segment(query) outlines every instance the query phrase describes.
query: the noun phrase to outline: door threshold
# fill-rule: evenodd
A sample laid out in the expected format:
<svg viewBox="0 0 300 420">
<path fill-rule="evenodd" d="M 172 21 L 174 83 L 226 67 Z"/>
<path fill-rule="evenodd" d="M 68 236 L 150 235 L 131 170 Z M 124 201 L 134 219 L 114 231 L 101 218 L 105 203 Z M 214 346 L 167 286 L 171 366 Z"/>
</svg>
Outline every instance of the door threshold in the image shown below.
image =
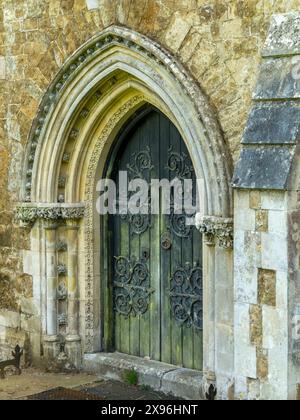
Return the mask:
<svg viewBox="0 0 300 420">
<path fill-rule="evenodd" d="M 83 366 L 85 371 L 98 374 L 107 379 L 124 382 L 124 372 L 133 370 L 137 373 L 138 385 L 144 386 L 148 386 L 155 391 L 159 391 L 165 394 L 170 395 L 188 400 L 203 400 L 203 374 L 199 371 L 183 368 L 168 364 L 143 358 L 137 357 L 115 352 L 117 353 L 107 353 L 85 354 Z"/>
</svg>

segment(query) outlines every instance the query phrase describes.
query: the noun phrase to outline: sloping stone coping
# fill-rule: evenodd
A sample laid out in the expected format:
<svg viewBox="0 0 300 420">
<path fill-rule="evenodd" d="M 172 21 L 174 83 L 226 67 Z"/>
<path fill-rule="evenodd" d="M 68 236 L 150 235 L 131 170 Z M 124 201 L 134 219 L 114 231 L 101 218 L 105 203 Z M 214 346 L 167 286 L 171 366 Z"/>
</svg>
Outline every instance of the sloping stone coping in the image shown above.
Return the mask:
<svg viewBox="0 0 300 420">
<path fill-rule="evenodd" d="M 243 137 L 241 154 L 235 169 L 233 180 L 233 187 L 241 189 L 282 190 L 289 190 L 293 189 L 293 162 L 299 159 L 300 111 L 300 78 L 299 74 L 300 64 L 300 12 L 295 12 L 284 15 L 274 15 L 266 44 L 262 56 L 262 61 L 256 89 L 253 98 L 253 105 Z"/>
<path fill-rule="evenodd" d="M 86 354 L 84 357 L 84 371 L 97 373 L 103 377 L 109 379 L 123 382 L 124 372 L 133 370 L 137 372 L 139 385 L 150 386 L 153 390 L 158 391 L 188 400 L 204 400 L 203 391 L 204 387 L 203 382 L 203 374 L 199 371 L 181 368 L 171 365 L 159 362 L 119 353 L 99 353 L 95 354 Z"/>
</svg>

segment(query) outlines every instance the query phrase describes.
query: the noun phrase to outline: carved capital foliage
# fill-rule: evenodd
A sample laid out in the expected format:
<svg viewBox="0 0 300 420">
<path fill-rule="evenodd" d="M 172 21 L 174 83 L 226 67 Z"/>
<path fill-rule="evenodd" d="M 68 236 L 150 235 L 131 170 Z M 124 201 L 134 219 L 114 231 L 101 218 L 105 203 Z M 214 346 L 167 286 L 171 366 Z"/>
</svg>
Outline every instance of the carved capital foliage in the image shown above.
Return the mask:
<svg viewBox="0 0 300 420">
<path fill-rule="evenodd" d="M 77 220 L 83 218 L 85 214 L 85 208 L 83 207 L 64 207 L 66 208 L 61 208 L 61 218 L 67 220 Z"/>
<path fill-rule="evenodd" d="M 39 205 L 30 205 L 22 204 L 16 207 L 15 216 L 16 220 L 23 224 L 27 226 L 31 226 L 39 219 L 48 221 L 71 220 L 78 220 L 84 217 L 85 213 L 85 208 L 82 206 L 55 206 L 47 205 L 43 206 Z"/>
<path fill-rule="evenodd" d="M 15 219 L 24 225 L 29 225 L 34 224 L 37 218 L 37 208 L 33 206 L 29 207 L 18 206 L 16 209 L 15 214 Z"/>
<path fill-rule="evenodd" d="M 224 218 L 209 216 L 202 217 L 197 215 L 196 220 L 196 227 L 205 237 L 207 244 L 212 245 L 217 241 L 220 247 L 224 248 L 229 249 L 233 248 L 234 228 L 233 230 L 233 219 L 229 218 Z"/>
</svg>

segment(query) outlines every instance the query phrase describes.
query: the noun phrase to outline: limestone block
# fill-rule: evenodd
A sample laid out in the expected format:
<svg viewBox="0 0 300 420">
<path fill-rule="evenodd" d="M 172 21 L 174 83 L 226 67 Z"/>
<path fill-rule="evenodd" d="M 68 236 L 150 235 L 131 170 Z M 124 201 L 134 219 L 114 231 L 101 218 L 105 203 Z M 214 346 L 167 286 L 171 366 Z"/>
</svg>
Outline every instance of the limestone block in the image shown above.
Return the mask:
<svg viewBox="0 0 300 420">
<path fill-rule="evenodd" d="M 241 38 L 244 35 L 243 30 L 242 20 L 238 18 L 239 19 L 235 19 L 222 22 L 220 26 L 220 38 L 223 39 Z"/>
<path fill-rule="evenodd" d="M 250 205 L 250 200 L 249 191 L 241 190 L 235 190 L 234 193 L 236 206 L 235 207 L 236 211 L 242 211 L 252 209 L 252 208 Z"/>
<path fill-rule="evenodd" d="M 263 316 L 262 309 L 260 305 L 251 305 L 249 310 L 250 318 L 250 341 L 252 345 L 258 347 L 262 347 L 263 339 Z"/>
<path fill-rule="evenodd" d="M 250 345 L 250 319 L 249 310 L 250 306 L 247 304 L 241 304 L 235 303 L 235 342 L 239 342 L 239 346 L 235 346 L 235 371 L 238 376 L 242 376 L 256 379 L 257 376 L 256 369 L 256 348 Z"/>
<path fill-rule="evenodd" d="M 276 349 L 284 355 L 284 350 L 287 343 L 288 337 L 288 333 L 286 327 L 288 321 L 287 312 L 284 308 L 280 310 L 266 306 L 263 306 L 262 310 L 263 314 L 263 348 L 270 350 L 277 350 Z"/>
<path fill-rule="evenodd" d="M 262 205 L 261 200 L 261 192 L 259 191 L 250 191 L 250 200 L 249 207 L 252 209 L 256 210 L 260 210 Z"/>
<path fill-rule="evenodd" d="M 235 231 L 235 236 L 234 270 L 235 285 L 234 290 L 234 298 L 235 302 L 257 304 L 257 267 L 260 266 L 261 261 L 260 256 L 260 234 L 252 232 Z"/>
<path fill-rule="evenodd" d="M 268 222 L 269 224 L 268 217 L 268 211 L 264 210 L 256 210 L 255 215 L 255 230 L 259 232 L 267 232 L 268 230 Z"/>
<path fill-rule="evenodd" d="M 263 349 L 257 349 L 257 375 L 260 380 L 266 380 L 268 379 L 269 371 L 269 366 L 268 351 Z"/>
<path fill-rule="evenodd" d="M 201 39 L 201 35 L 197 32 L 192 32 L 191 30 L 191 33 L 184 41 L 182 45 L 180 53 L 183 61 L 184 63 L 188 61 L 191 57 L 195 51 Z"/>
<path fill-rule="evenodd" d="M 246 208 L 240 209 L 239 204 L 236 200 L 234 224 L 235 228 L 235 230 L 251 231 L 255 231 L 256 222 L 255 218 L 256 214 L 254 210 L 249 208 L 247 210 Z M 249 200 L 249 196 L 248 194 L 248 198 Z"/>
<path fill-rule="evenodd" d="M 264 269 L 287 271 L 288 269 L 288 259 L 287 240 L 287 236 L 282 234 L 272 233 L 261 233 L 262 237 L 262 254 L 262 260 L 261 262 Z"/>
<path fill-rule="evenodd" d="M 20 317 L 19 313 L 11 311 L 5 310 L 4 310 L 0 308 L 0 324 L 2 327 L 11 328 L 18 328 L 20 324 Z"/>
<path fill-rule="evenodd" d="M 276 271 L 272 270 L 259 269 L 258 274 L 258 301 L 260 305 L 266 305 L 276 307 Z"/>
<path fill-rule="evenodd" d="M 288 307 L 288 273 L 284 271 L 277 271 L 276 274 L 276 306 L 279 310 L 283 310 Z"/>
<path fill-rule="evenodd" d="M 190 21 L 186 19 L 178 12 L 176 13 L 175 13 L 174 17 L 166 33 L 165 39 L 166 41 L 166 45 L 171 49 L 174 51 L 178 50 L 182 44 L 191 27 L 191 25 Z"/>
<path fill-rule="evenodd" d="M 269 210 L 285 210 L 287 205 L 287 203 L 285 193 L 281 192 L 272 191 L 268 191 L 264 192 L 264 190 L 261 194 L 262 205 L 262 209 Z"/>
<path fill-rule="evenodd" d="M 270 233 L 275 233 L 283 235 L 287 234 L 286 233 L 288 228 L 287 223 L 287 212 L 283 211 L 280 211 L 272 210 L 268 212 L 269 218 L 268 217 L 269 222 L 269 226 L 268 229 Z"/>
<path fill-rule="evenodd" d="M 0 291 L 1 289 L 0 298 L 0 309 L 4 309 L 12 311 L 17 311 L 18 309 L 18 303 L 15 288 L 15 283 L 13 279 L 7 274 L 0 273 Z"/>
</svg>

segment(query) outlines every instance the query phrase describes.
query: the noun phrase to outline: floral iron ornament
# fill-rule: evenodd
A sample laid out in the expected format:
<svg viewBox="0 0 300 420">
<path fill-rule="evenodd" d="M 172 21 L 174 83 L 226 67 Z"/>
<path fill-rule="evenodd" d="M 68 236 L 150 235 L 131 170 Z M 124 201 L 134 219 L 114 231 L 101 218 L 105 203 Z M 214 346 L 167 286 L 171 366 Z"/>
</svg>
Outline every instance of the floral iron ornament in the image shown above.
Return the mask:
<svg viewBox="0 0 300 420">
<path fill-rule="evenodd" d="M 114 288 L 114 311 L 118 314 L 126 317 L 133 316 L 141 316 L 147 312 L 149 305 L 150 295 L 155 292 L 150 287 L 150 278 L 148 266 L 145 261 L 137 261 L 133 258 L 131 260 L 122 256 L 120 256 L 115 258 L 115 277 L 113 286 Z"/>
<path fill-rule="evenodd" d="M 175 319 L 179 324 L 189 328 L 194 327 L 201 330 L 203 327 L 202 282 L 202 268 L 196 264 L 193 267 L 187 262 L 186 267 L 178 266 L 171 279 L 170 294 L 172 312 Z"/>
</svg>

